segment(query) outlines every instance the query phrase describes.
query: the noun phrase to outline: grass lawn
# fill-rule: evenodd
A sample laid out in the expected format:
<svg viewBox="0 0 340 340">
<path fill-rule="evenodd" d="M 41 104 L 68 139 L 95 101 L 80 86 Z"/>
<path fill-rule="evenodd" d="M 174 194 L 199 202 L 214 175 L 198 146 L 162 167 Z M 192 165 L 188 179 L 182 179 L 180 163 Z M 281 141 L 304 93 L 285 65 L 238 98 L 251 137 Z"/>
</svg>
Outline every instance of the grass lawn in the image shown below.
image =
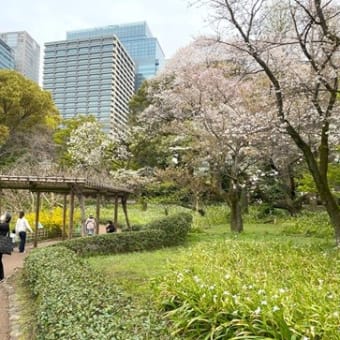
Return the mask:
<svg viewBox="0 0 340 340">
<path fill-rule="evenodd" d="M 282 230 L 282 224 L 245 224 L 243 234 L 235 234 L 230 232 L 228 223 L 226 223 L 206 227 L 190 234 L 187 241 L 183 246 L 179 247 L 166 248 L 161 250 L 106 256 L 96 256 L 88 259 L 91 266 L 96 270 L 103 272 L 112 283 L 121 287 L 128 293 L 142 300 L 149 299 L 153 292 L 150 286 L 156 279 L 168 272 L 169 268 L 175 264 L 177 260 L 185 256 L 194 245 L 200 243 L 235 239 L 235 241 L 240 240 L 257 241 L 270 242 L 268 241 L 285 242 L 303 246 L 312 243 L 321 243 L 327 247 L 332 247 L 333 243 L 332 239 L 320 241 L 320 239 L 298 236 L 285 236 L 281 234 Z M 144 217 L 149 221 L 155 214 L 159 215 L 159 210 L 153 210 L 145 213 Z M 140 218 L 139 223 L 143 222 L 141 218 L 142 214 L 138 214 Z M 200 225 L 205 218 L 196 217 L 201 220 Z"/>
<path fill-rule="evenodd" d="M 85 259 L 95 271 L 104 274 L 105 280 L 100 287 L 115 285 L 124 297 L 128 296 L 129 307 L 132 312 L 131 324 L 139 326 L 141 312 L 144 318 L 140 324 L 144 325 L 146 319 L 153 337 L 162 334 L 162 339 L 209 339 L 226 338 L 245 339 L 244 334 L 260 334 L 260 338 L 287 339 L 319 339 L 319 335 L 324 333 L 328 336 L 333 336 L 337 330 L 338 315 L 336 302 L 340 297 L 336 289 L 340 281 L 339 254 L 334 248 L 334 240 L 326 235 L 322 238 L 299 236 L 288 236 L 283 233 L 287 221 L 283 219 L 270 223 L 262 223 L 248 215 L 243 233 L 237 234 L 230 232 L 226 217 L 226 209 L 222 206 L 208 208 L 205 216 L 194 216 L 193 228 L 186 241 L 182 246 L 167 248 L 158 250 L 106 256 L 95 256 Z M 150 206 L 147 211 L 141 211 L 138 206 L 133 206 L 129 208 L 131 224 L 144 224 L 156 219 L 164 217 L 164 211 L 160 207 Z M 185 210 L 182 208 L 170 208 L 170 214 Z M 288 220 L 294 226 L 295 221 Z M 316 330 L 317 337 L 312 337 Z M 123 316 L 127 313 L 122 309 Z"/>
</svg>

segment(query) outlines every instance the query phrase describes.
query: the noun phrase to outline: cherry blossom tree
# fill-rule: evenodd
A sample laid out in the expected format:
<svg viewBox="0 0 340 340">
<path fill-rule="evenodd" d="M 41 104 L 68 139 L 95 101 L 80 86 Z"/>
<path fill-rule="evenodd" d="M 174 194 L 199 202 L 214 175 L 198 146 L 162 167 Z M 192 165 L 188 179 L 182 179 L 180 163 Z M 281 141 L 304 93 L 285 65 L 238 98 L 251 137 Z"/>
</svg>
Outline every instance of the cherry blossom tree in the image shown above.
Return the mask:
<svg viewBox="0 0 340 340">
<path fill-rule="evenodd" d="M 267 94 L 266 101 L 272 102 L 278 122 L 302 153 L 334 228 L 336 244 L 340 246 L 340 209 L 330 188 L 327 177 L 330 158 L 335 145 L 339 145 L 339 102 L 337 98 L 339 94 L 340 46 L 339 5 L 336 1 L 302 0 L 281 1 L 281 7 L 288 15 L 281 29 L 275 31 L 272 24 L 277 18 L 277 12 L 273 7 L 277 2 L 262 0 L 203 0 L 198 2 L 206 4 L 212 8 L 211 20 L 217 24 L 218 35 L 217 42 L 233 48 L 235 57 L 247 59 L 252 71 L 262 72 L 271 84 L 272 92 Z"/>
<path fill-rule="evenodd" d="M 96 121 L 85 121 L 72 131 L 67 142 L 66 143 L 67 155 L 73 168 L 87 172 L 93 172 L 109 174 L 111 170 L 124 167 L 130 156 L 125 144 L 120 142 L 104 133 L 100 124 Z"/>
<path fill-rule="evenodd" d="M 202 165 L 207 167 L 212 175 L 211 183 L 215 188 L 226 200 L 231 210 L 231 230 L 241 232 L 243 228 L 241 205 L 241 197 L 242 187 L 246 185 L 247 174 L 261 157 L 261 151 L 257 146 L 267 139 L 271 128 L 269 124 L 271 112 L 263 101 L 259 100 L 258 91 L 264 86 L 262 77 L 249 76 L 239 75 L 240 65 L 234 60 L 226 60 L 220 57 L 224 55 L 219 49 L 211 49 L 204 41 L 198 40 L 187 48 L 181 50 L 169 63 L 165 71 L 155 82 L 155 86 L 151 86 L 149 94 L 152 98 L 151 103 L 139 118 L 142 126 L 153 127 L 165 134 L 172 134 L 179 146 L 183 140 L 190 144 L 191 150 Z"/>
</svg>

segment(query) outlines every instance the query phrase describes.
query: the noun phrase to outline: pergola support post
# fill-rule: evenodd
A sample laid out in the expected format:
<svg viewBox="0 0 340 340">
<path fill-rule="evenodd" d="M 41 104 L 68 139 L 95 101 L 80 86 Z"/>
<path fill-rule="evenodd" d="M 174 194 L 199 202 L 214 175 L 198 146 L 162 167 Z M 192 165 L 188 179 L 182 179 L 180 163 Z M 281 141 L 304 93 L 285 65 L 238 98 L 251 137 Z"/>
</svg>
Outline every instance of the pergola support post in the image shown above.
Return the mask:
<svg viewBox="0 0 340 340">
<path fill-rule="evenodd" d="M 69 222 L 69 229 L 68 238 L 71 239 L 73 234 L 73 225 L 74 207 L 74 196 L 75 196 L 73 188 L 72 189 L 70 195 L 70 205 Z"/>
<path fill-rule="evenodd" d="M 100 213 L 100 195 L 98 192 L 96 199 L 96 235 L 100 234 L 99 233 L 99 229 Z"/>
<path fill-rule="evenodd" d="M 34 248 L 36 248 L 38 243 L 38 229 L 39 223 L 40 205 L 40 193 L 38 190 L 37 195 L 36 206 L 35 223 L 35 227 L 34 244 Z"/>
<path fill-rule="evenodd" d="M 119 199 L 118 195 L 115 196 L 114 209 L 114 224 L 117 229 L 118 227 L 118 199 Z"/>
<path fill-rule="evenodd" d="M 67 194 L 64 194 L 63 207 L 63 218 L 62 235 L 62 240 L 65 240 L 66 236 L 66 226 L 67 204 Z"/>
<path fill-rule="evenodd" d="M 129 230 L 131 230 L 131 226 L 129 220 L 127 210 L 127 196 L 125 195 L 123 195 L 121 199 L 123 210 L 125 217 L 126 223 Z"/>
</svg>

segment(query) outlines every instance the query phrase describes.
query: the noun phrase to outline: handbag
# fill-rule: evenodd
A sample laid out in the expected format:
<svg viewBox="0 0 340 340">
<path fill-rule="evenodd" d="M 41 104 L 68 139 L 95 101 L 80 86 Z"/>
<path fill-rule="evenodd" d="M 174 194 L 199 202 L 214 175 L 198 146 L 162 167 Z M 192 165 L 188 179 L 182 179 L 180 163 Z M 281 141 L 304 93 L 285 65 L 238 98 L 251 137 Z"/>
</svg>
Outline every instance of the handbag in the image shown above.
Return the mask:
<svg viewBox="0 0 340 340">
<path fill-rule="evenodd" d="M 9 236 L 0 235 L 0 253 L 5 254 L 11 255 L 12 251 L 13 253 L 14 246 L 12 240 Z"/>
</svg>

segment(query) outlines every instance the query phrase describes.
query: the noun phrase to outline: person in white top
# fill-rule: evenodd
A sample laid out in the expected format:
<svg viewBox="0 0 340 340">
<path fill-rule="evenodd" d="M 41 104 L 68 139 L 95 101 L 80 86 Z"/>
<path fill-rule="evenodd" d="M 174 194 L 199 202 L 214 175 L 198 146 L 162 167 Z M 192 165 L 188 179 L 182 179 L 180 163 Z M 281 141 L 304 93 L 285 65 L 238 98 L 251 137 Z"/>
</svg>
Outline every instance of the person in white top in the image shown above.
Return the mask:
<svg viewBox="0 0 340 340">
<path fill-rule="evenodd" d="M 90 215 L 85 222 L 85 225 L 88 236 L 90 236 L 94 235 L 95 231 L 95 229 L 97 225 L 95 218 L 94 219 L 93 215 Z"/>
<path fill-rule="evenodd" d="M 27 220 L 24 216 L 25 215 L 23 211 L 22 210 L 19 214 L 19 217 L 16 223 L 16 225 L 15 230 L 17 235 L 19 235 L 20 241 L 19 248 L 19 252 L 22 253 L 25 251 L 25 247 L 26 241 L 27 230 L 31 232 L 32 233 L 33 232 Z"/>
</svg>

